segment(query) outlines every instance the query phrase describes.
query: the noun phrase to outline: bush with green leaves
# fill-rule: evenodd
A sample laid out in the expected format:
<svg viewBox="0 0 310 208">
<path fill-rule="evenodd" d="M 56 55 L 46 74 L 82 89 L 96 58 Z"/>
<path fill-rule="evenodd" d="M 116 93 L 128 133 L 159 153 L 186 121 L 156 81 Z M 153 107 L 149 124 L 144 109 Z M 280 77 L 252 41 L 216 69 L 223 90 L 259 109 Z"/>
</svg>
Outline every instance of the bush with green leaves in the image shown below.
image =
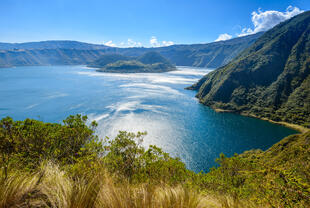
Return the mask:
<svg viewBox="0 0 310 208">
<path fill-rule="evenodd" d="M 144 182 L 158 183 L 163 182 L 173 184 L 184 183 L 190 176 L 194 174 L 193 172 L 186 169 L 185 164 L 178 158 L 171 158 L 168 153 L 163 152 L 162 149 L 151 144 L 147 150 L 141 145 L 143 136 L 147 134 L 139 132 L 137 134 L 120 131 L 118 136 L 114 139 L 108 141 L 108 145 L 105 147 L 108 153 L 104 158 L 105 167 L 111 172 L 126 178 L 131 182 L 139 183 Z"/>
<path fill-rule="evenodd" d="M 1 162 L 5 172 L 7 172 L 10 167 L 33 170 L 38 167 L 43 160 L 50 160 L 63 165 L 71 165 L 77 162 L 80 158 L 92 156 L 97 158 L 102 151 L 102 145 L 97 136 L 94 135 L 94 130 L 97 124 L 94 122 L 89 126 L 86 125 L 87 116 L 75 115 L 77 116 L 70 116 L 63 121 L 63 124 L 51 123 L 44 123 L 44 122 L 32 119 L 26 119 L 23 121 L 15 121 L 9 117 L 3 118 L 0 122 L 0 142 Z"/>
<path fill-rule="evenodd" d="M 181 182 L 185 182 L 189 175 L 193 174 L 191 171 L 187 170 L 184 164 L 177 158 L 173 158 L 156 146 L 150 146 L 146 151 L 141 144 L 145 133 L 138 132 L 137 134 L 120 131 L 115 139 L 106 138 L 104 146 L 104 140 L 100 140 L 94 133 L 97 125 L 96 122 L 92 122 L 89 126 L 86 124 L 87 116 L 75 115 L 77 116 L 70 116 L 62 122 L 64 124 L 48 123 L 31 119 L 27 119 L 23 121 L 15 121 L 9 117 L 3 118 L 0 122 L 0 140 L 1 166 L 5 174 L 12 169 L 20 169 L 32 171 L 39 167 L 41 161 L 52 161 L 58 164 L 63 168 L 68 170 L 73 175 L 86 175 L 90 176 L 100 168 L 104 168 L 110 173 L 134 183 L 147 182 L 158 183 L 162 181 L 175 184 Z"/>
</svg>

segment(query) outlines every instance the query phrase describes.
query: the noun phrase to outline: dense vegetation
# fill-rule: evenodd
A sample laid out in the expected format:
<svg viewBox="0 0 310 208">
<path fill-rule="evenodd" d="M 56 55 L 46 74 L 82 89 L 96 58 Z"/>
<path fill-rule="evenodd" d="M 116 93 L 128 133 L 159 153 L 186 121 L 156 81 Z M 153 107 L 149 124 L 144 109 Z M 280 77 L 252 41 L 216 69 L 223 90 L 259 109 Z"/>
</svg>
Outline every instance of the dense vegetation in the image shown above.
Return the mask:
<svg viewBox="0 0 310 208">
<path fill-rule="evenodd" d="M 258 117 L 267 118 L 276 121 L 282 121 L 310 127 L 310 25 L 310 12 L 305 12 L 297 16 L 278 25 L 265 33 L 250 47 L 242 52 L 242 53 L 227 65 L 212 72 L 201 79 L 198 83 L 191 87 L 191 89 L 199 89 L 197 96 L 201 102 L 216 109 L 222 109 Z"/>
<path fill-rule="evenodd" d="M 260 150 L 251 150 L 235 156 L 231 158 L 227 158 L 222 154 L 218 160 L 221 166 L 207 174 L 205 188 L 209 188 L 224 192 L 229 192 L 241 198 L 247 198 L 256 203 L 268 205 L 272 207 L 309 207 L 310 201 L 310 171 L 310 132 L 299 135 L 294 135 L 287 137 L 264 152 Z"/>
<path fill-rule="evenodd" d="M 144 64 L 155 64 L 157 63 L 170 64 L 169 60 L 168 60 L 161 55 L 157 52 L 148 52 L 138 57 L 137 58 L 136 60 Z"/>
<path fill-rule="evenodd" d="M 175 45 L 167 47 L 149 48 L 121 48 L 109 47 L 102 45 L 89 44 L 75 41 L 49 41 L 22 43 L 0 43 L 0 67 L 24 66 L 45 65 L 66 65 L 89 64 L 104 54 L 121 54 L 127 56 L 139 56 L 147 52 L 154 51 L 159 53 L 169 60 L 172 63 L 176 65 L 186 66 L 209 67 L 213 68 L 221 66 L 227 63 L 244 49 L 251 45 L 261 34 L 261 33 L 253 35 L 237 38 L 230 40 L 204 44 L 180 45 Z"/>
<path fill-rule="evenodd" d="M 156 146 L 149 146 L 146 150 L 142 145 L 144 133 L 132 133 L 122 132 L 114 139 L 107 138 L 101 141 L 95 134 L 96 122 L 86 125 L 87 117 L 77 115 L 68 117 L 62 124 L 48 123 L 30 119 L 22 121 L 14 121 L 8 117 L 0 120 L 0 207 L 127 207 L 244 207 L 307 207 L 310 202 L 310 177 L 309 173 L 310 163 L 310 132 L 300 135 L 289 136 L 266 151 L 255 150 L 249 151 L 231 158 L 227 158 L 222 154 L 218 160 L 220 167 L 211 169 L 209 173 L 195 173 L 187 169 L 184 164 L 177 158 L 173 158 Z"/>
<path fill-rule="evenodd" d="M 89 65 L 101 68 L 96 71 L 105 72 L 130 73 L 136 73 L 165 72 L 175 70 L 177 68 L 173 65 L 166 59 L 157 52 L 148 52 L 138 57 L 129 57 L 118 54 L 103 55 L 98 59 L 94 62 Z"/>
<path fill-rule="evenodd" d="M 136 59 L 134 58 L 136 57 L 125 56 L 121 54 L 113 53 L 109 54 L 105 54 L 101 56 L 94 61 L 88 64 L 89 67 L 101 68 L 109 64 L 116 63 L 114 62 L 121 61 L 128 61 Z"/>
</svg>

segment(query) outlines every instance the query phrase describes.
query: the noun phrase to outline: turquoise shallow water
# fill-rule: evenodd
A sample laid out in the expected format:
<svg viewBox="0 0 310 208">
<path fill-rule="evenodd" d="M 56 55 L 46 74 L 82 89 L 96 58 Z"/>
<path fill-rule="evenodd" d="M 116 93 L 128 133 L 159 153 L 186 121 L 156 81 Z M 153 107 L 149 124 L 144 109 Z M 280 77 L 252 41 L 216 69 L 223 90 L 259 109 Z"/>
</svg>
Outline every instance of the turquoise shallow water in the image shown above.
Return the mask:
<svg viewBox="0 0 310 208">
<path fill-rule="evenodd" d="M 186 163 L 187 167 L 197 172 L 203 170 L 207 171 L 211 167 L 215 165 L 214 161 L 221 152 L 231 155 L 255 148 L 266 149 L 287 135 L 295 133 L 296 131 L 264 121 L 228 113 L 216 113 L 211 109 L 198 103 L 194 91 L 183 90 L 211 70 L 185 67 L 178 67 L 178 71 L 156 74 L 121 74 L 99 73 L 83 66 L 41 66 L 39 67 L 28 67 L 4 68 L 0 69 L 0 118 L 10 116 L 18 120 L 28 118 L 33 118 L 49 122 L 61 122 L 67 115 L 81 113 L 88 116 L 90 120 L 96 120 L 99 124 L 97 132 L 102 138 L 106 136 L 114 137 L 120 129 L 134 132 L 147 130 L 148 134 L 144 139 L 143 145 L 155 144 L 174 156 L 178 156 Z"/>
</svg>

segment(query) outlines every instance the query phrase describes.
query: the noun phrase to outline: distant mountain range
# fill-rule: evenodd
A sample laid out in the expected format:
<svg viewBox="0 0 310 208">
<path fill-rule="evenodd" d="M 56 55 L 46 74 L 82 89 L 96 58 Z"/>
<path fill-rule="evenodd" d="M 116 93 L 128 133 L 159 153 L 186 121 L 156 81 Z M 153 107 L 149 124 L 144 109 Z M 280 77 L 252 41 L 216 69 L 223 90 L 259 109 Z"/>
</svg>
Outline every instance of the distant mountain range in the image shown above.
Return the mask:
<svg viewBox="0 0 310 208">
<path fill-rule="evenodd" d="M 103 45 L 92 44 L 74 41 L 48 41 L 21 43 L 0 43 L 0 67 L 48 65 L 71 65 L 88 64 L 99 58 L 101 55 L 111 53 L 117 53 L 128 56 L 139 56 L 147 52 L 154 51 L 159 53 L 169 60 L 172 63 L 176 65 L 202 67 L 216 68 L 226 64 L 235 57 L 243 50 L 253 44 L 263 33 L 258 33 L 258 34 L 235 38 L 230 40 L 203 44 L 179 45 L 174 45 L 166 47 L 150 48 L 122 48 L 110 47 Z"/>
<path fill-rule="evenodd" d="M 226 110 L 254 116 L 266 118 L 276 121 L 283 121 L 298 124 L 310 128 L 310 11 L 301 14 L 281 23 L 265 33 L 251 46 L 235 58 L 228 64 L 208 74 L 197 83 L 189 88 L 199 90 L 197 96 L 202 103 L 217 109 Z"/>
<path fill-rule="evenodd" d="M 92 50 L 105 49 L 110 47 L 103 45 L 86 43 L 82 42 L 65 40 L 52 40 L 50 41 L 31 42 L 21 43 L 1 43 L 0 41 L 0 50 L 11 50 L 24 49 L 28 50 L 39 49 L 71 49 L 88 50 Z"/>
</svg>

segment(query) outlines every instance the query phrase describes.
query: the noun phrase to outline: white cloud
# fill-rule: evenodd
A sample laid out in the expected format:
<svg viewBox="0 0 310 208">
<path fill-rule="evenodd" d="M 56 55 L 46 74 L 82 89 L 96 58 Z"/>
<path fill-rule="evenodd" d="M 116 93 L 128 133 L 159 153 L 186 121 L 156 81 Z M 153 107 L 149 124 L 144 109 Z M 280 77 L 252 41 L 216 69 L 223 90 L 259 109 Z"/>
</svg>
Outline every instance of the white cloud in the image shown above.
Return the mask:
<svg viewBox="0 0 310 208">
<path fill-rule="evenodd" d="M 143 47 L 142 43 L 134 40 L 130 38 L 128 38 L 127 41 L 123 41 L 119 43 L 115 43 L 111 40 L 103 43 L 104 45 L 112 47 L 121 47 L 125 48 L 132 47 Z M 156 47 L 167 46 L 174 45 L 174 42 L 172 41 L 158 41 L 158 39 L 154 36 L 152 36 L 149 41 L 149 43 L 151 46 L 152 47 Z"/>
<path fill-rule="evenodd" d="M 127 39 L 127 42 L 122 42 L 118 44 L 114 43 L 113 42 L 112 40 L 105 42 L 104 45 L 112 47 L 142 47 L 142 43 L 141 42 L 137 42 L 132 39 L 128 38 L 130 39 Z"/>
<path fill-rule="evenodd" d="M 149 42 L 150 42 L 151 46 L 154 47 L 159 47 L 160 45 L 160 44 L 155 36 L 152 36 Z"/>
<path fill-rule="evenodd" d="M 163 42 L 158 41 L 158 39 L 154 36 L 153 35 L 150 39 L 150 41 L 149 41 L 151 46 L 153 47 L 168 46 L 172 45 L 175 43 L 172 41 L 161 41 Z"/>
<path fill-rule="evenodd" d="M 175 45 L 174 44 L 174 42 L 172 41 L 162 41 L 162 45 L 165 46 Z"/>
<path fill-rule="evenodd" d="M 252 17 L 251 19 L 254 26 L 254 28 L 253 29 L 249 28 L 243 28 L 241 33 L 237 35 L 240 36 L 238 37 L 256 33 L 261 31 L 265 31 L 273 27 L 281 22 L 286 20 L 294 16 L 303 12 L 303 11 L 296 7 L 290 6 L 286 9 L 286 11 L 285 12 L 275 11 L 274 10 L 264 11 L 264 12 L 260 9 L 259 8 L 257 12 L 255 11 L 251 13 Z"/>
<path fill-rule="evenodd" d="M 220 36 L 214 41 L 221 41 L 228 40 L 232 38 L 232 36 L 226 33 L 222 34 L 218 35 Z"/>
<path fill-rule="evenodd" d="M 127 47 L 142 47 L 142 46 L 141 42 L 137 42 L 129 38 L 127 41 Z"/>
<path fill-rule="evenodd" d="M 107 46 L 114 47 L 116 47 L 116 44 L 113 43 L 111 39 L 110 41 L 108 41 L 104 43 L 103 44 Z"/>
</svg>

